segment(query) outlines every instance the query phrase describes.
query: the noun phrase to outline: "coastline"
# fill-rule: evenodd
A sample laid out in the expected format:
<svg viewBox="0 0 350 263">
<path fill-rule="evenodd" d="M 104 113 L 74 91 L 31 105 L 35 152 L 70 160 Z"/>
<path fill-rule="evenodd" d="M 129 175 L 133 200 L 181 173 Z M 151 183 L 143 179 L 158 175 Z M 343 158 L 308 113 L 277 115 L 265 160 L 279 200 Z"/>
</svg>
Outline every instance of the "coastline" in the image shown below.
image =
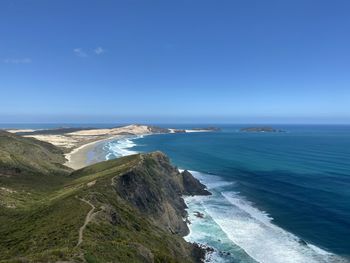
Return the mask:
<svg viewBox="0 0 350 263">
<path fill-rule="evenodd" d="M 212 227 L 212 222 L 208 224 L 207 219 L 210 216 L 205 212 L 203 207 L 198 207 L 196 203 L 190 202 L 190 200 L 201 200 L 209 197 L 196 196 L 182 196 L 188 208 L 186 209 L 188 221 L 186 223 L 189 231 L 186 236 L 181 237 L 187 242 L 197 244 L 205 254 L 204 257 L 205 262 L 224 262 L 226 256 L 231 255 L 235 260 L 239 260 L 242 253 L 247 257 L 250 258 L 250 256 L 232 244 L 229 246 L 234 246 L 233 250 L 227 250 L 223 252 L 224 248 L 220 249 L 217 247 L 212 246 L 208 240 L 200 238 L 196 235 L 201 235 L 202 231 L 197 226 L 203 226 L 209 229 Z M 132 140 L 136 137 L 128 135 L 118 135 L 112 137 L 88 143 L 74 149 L 70 153 L 66 154 L 67 161 L 66 165 L 74 169 L 80 169 L 91 164 L 106 160 L 105 159 L 107 152 L 102 153 L 102 147 L 99 147 L 110 141 L 116 140 L 117 141 L 125 139 L 130 139 Z M 205 182 L 198 172 L 194 171 L 190 171 L 193 176 L 206 186 L 206 187 L 212 194 L 210 182 Z M 230 239 L 225 240 L 220 236 L 221 240 L 216 245 L 221 246 L 221 242 L 226 243 L 232 243 Z M 203 218 L 199 218 L 195 215 L 198 211 L 205 216 Z M 246 259 L 246 263 L 254 263 L 258 262 L 251 258 L 251 261 Z M 125 153 L 120 152 L 121 156 L 125 156 Z M 179 169 L 180 173 L 185 169 Z M 228 253 L 226 255 L 222 253 Z"/>
<path fill-rule="evenodd" d="M 103 161 L 107 160 L 106 158 L 106 154 L 103 150 L 103 145 L 107 143 L 115 140 L 117 141 L 125 139 L 130 139 L 132 140 L 141 137 L 147 136 L 152 134 L 145 133 L 147 134 L 129 135 L 116 135 L 106 138 L 84 144 L 80 146 L 65 154 L 65 158 L 68 160 L 63 164 L 75 170 Z M 121 154 L 121 156 L 125 156 L 125 154 Z M 128 148 L 130 147 L 125 147 Z"/>
<path fill-rule="evenodd" d="M 102 153 L 102 147 L 100 147 L 109 141 L 127 139 L 135 139 L 135 136 L 125 135 L 119 135 L 108 138 L 88 143 L 74 149 L 70 152 L 65 155 L 67 161 L 65 165 L 73 169 L 80 169 L 86 166 L 99 162 L 103 161 L 106 153 Z M 198 259 L 204 262 L 213 262 L 212 260 L 215 258 L 217 253 L 214 248 L 204 243 L 199 243 L 194 240 L 192 241 L 187 238 L 191 233 L 191 222 L 186 222 L 189 231 L 186 235 L 182 237 L 185 241 L 193 244 L 200 250 L 199 254 Z M 186 196 L 182 196 L 186 204 Z M 151 134 L 141 134 L 140 136 L 145 136 Z M 185 170 L 179 169 L 179 172 L 183 172 Z M 187 213 L 190 212 L 186 208 Z M 197 130 L 193 132 L 198 132 Z"/>
<path fill-rule="evenodd" d="M 104 160 L 98 159 L 97 159 L 95 153 L 94 156 L 95 158 L 89 160 L 89 153 L 97 150 L 98 146 L 112 140 L 119 139 L 126 137 L 126 136 L 120 135 L 118 135 L 107 138 L 87 143 L 76 148 L 75 148 L 70 152 L 64 155 L 67 160 L 64 164 L 64 165 L 69 167 L 75 170 L 80 169 L 91 164 L 96 163 Z"/>
<path fill-rule="evenodd" d="M 20 135 L 24 137 L 28 137 L 47 142 L 61 148 L 66 152 L 70 151 L 65 154 L 66 161 L 64 165 L 73 169 L 79 169 L 96 162 L 106 160 L 101 158 L 94 160 L 89 160 L 88 156 L 90 152 L 96 149 L 98 145 L 107 141 L 133 136 L 142 136 L 154 134 L 181 133 L 206 132 L 217 131 L 220 129 L 211 127 L 207 128 L 197 128 L 190 130 L 164 128 L 153 126 L 134 124 L 112 128 L 98 128 L 86 129 L 68 128 L 46 129 L 41 129 L 37 130 L 31 129 L 7 129 L 8 132 Z"/>
<path fill-rule="evenodd" d="M 209 197 L 202 197 L 198 196 L 188 197 L 183 197 L 188 207 L 187 211 L 189 222 L 187 222 L 189 233 L 183 237 L 187 242 L 199 244 L 200 246 L 214 248 L 210 252 L 206 254 L 205 262 L 222 262 L 243 261 L 248 263 L 265 262 L 279 262 L 280 258 L 284 258 L 287 254 L 292 256 L 285 262 L 346 262 L 334 254 L 326 251 L 308 242 L 307 243 L 294 234 L 283 229 L 273 223 L 272 218 L 263 211 L 259 210 L 251 203 L 238 195 L 222 195 L 223 187 L 233 184 L 215 175 L 202 173 L 190 170 L 191 174 L 202 183 L 206 185 L 207 188 L 213 195 Z M 268 244 L 269 242 L 274 245 L 277 253 L 273 256 L 264 254 L 265 249 L 261 250 L 262 244 Z M 250 231 L 251 227 L 259 229 L 262 234 L 257 236 L 257 240 L 245 239 L 251 235 Z M 241 225 L 241 229 L 236 228 L 232 229 L 233 220 Z M 115 148 L 120 151 L 120 155 L 124 154 L 124 149 Z M 292 261 L 293 257 L 301 259 L 299 261 Z M 219 210 L 217 206 L 218 202 L 221 205 Z M 128 136 L 122 136 L 129 139 L 134 140 Z M 233 210 L 235 214 L 229 214 Z M 244 240 L 250 241 L 245 244 Z"/>
<path fill-rule="evenodd" d="M 304 239 L 299 233 L 286 230 L 283 226 L 275 223 L 275 219 L 258 205 L 247 199 L 233 187 L 229 187 L 233 182 L 217 175 L 221 172 L 213 172 L 200 166 L 190 171 L 192 175 L 206 185 L 213 195 L 209 197 L 192 196 L 184 197 L 187 207 L 189 234 L 183 238 L 187 241 L 210 246 L 215 249 L 208 258 L 208 262 L 239 262 L 243 259 L 245 263 L 255 262 L 279 263 L 281 258 L 285 258 L 287 262 L 295 263 L 328 262 L 347 262 L 348 257 L 342 260 L 340 254 L 329 251 L 326 246 L 322 246 L 308 239 Z M 67 161 L 67 165 L 76 169 L 98 162 L 140 152 L 150 152 L 160 149 L 167 153 L 168 147 L 163 147 L 164 141 L 172 140 L 171 135 L 158 139 L 142 141 L 138 143 L 136 139 L 145 135 L 156 135 L 161 133 L 142 134 L 141 135 L 129 134 L 93 137 L 89 137 L 91 140 L 76 146 L 70 152 L 65 154 Z M 274 254 L 263 254 L 272 246 Z M 182 147 L 176 139 L 172 145 L 174 147 Z M 179 167 L 184 169 L 192 166 L 185 163 Z M 251 234 L 251 229 L 259 230 Z M 300 261 L 290 261 L 295 257 Z M 190 138 L 187 143 L 193 143 Z M 140 147 L 133 148 L 136 145 Z"/>
</svg>

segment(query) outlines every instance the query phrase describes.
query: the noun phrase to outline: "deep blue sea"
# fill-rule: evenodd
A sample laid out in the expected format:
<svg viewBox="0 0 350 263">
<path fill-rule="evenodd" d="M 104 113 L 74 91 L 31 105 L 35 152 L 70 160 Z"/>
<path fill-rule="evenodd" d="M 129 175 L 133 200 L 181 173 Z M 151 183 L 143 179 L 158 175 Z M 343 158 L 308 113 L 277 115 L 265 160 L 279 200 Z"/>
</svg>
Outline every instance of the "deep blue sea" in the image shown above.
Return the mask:
<svg viewBox="0 0 350 263">
<path fill-rule="evenodd" d="M 160 150 L 167 154 L 179 169 L 188 169 L 209 188 L 213 195 L 206 197 L 185 197 L 188 208 L 191 232 L 185 239 L 213 246 L 216 250 L 210 257 L 210 262 L 248 262 L 277 263 L 350 262 L 350 126 L 284 125 L 272 125 L 287 132 L 281 133 L 246 133 L 238 130 L 246 125 L 217 125 L 223 130 L 216 132 L 176 134 L 165 134 L 126 138 L 116 141 L 109 142 L 102 146 L 105 152 L 105 158 L 109 159 L 138 152 L 146 152 Z M 184 128 L 192 128 L 187 125 L 165 125 L 165 127 Z M 195 217 L 195 212 L 204 213 L 204 218 Z M 28 128 L 27 124 L 17 128 Z M 208 125 L 195 125 L 199 127 Z M 85 125 L 91 127 L 97 125 Z"/>
<path fill-rule="evenodd" d="M 190 234 L 186 239 L 206 244 L 215 248 L 216 252 L 211 255 L 211 262 L 264 262 L 268 263 L 301 262 L 348 262 L 350 251 L 350 126 L 299 126 L 295 125 L 274 127 L 287 131 L 283 133 L 254 133 L 240 132 L 241 125 L 221 125 L 222 130 L 217 132 L 153 135 L 111 142 L 104 146 L 108 154 L 107 159 L 135 152 L 144 152 L 160 150 L 168 154 L 172 162 L 181 169 L 188 169 L 207 186 L 214 195 L 207 197 L 187 197 L 186 201 L 189 207 Z M 198 218 L 193 214 L 198 211 L 204 214 L 204 218 Z"/>
</svg>

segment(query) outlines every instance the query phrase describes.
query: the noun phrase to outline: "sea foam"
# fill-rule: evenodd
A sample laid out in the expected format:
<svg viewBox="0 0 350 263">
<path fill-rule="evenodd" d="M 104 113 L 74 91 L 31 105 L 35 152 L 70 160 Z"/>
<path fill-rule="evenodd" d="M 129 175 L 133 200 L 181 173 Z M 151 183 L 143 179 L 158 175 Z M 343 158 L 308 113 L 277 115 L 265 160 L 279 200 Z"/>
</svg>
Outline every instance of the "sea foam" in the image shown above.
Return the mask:
<svg viewBox="0 0 350 263">
<path fill-rule="evenodd" d="M 258 209 L 250 202 L 246 200 L 236 192 L 229 191 L 225 191 L 225 186 L 231 183 L 215 177 L 217 176 L 209 175 L 192 171 L 192 174 L 197 177 L 200 181 L 206 184 L 213 195 L 209 197 L 193 199 L 185 199 L 188 205 L 194 207 L 198 210 L 202 207 L 202 212 L 208 215 L 220 228 L 231 241 L 240 247 L 252 258 L 258 262 L 265 263 L 305 263 L 328 262 L 346 262 L 346 260 L 340 258 L 312 244 L 307 244 L 296 236 L 273 224 L 273 218 L 265 212 Z M 192 233 L 200 229 L 203 231 L 209 231 L 205 228 L 199 228 L 195 226 L 190 226 L 191 230 L 190 237 L 190 241 L 203 241 L 204 234 L 201 235 Z M 220 233 L 210 233 L 217 236 Z M 216 260 L 215 262 L 226 262 L 224 261 Z M 241 261 L 246 263 L 246 260 Z"/>
<path fill-rule="evenodd" d="M 273 218 L 267 213 L 258 209 L 250 202 L 246 200 L 238 193 L 224 190 L 226 186 L 234 185 L 234 182 L 229 182 L 224 180 L 218 176 L 194 171 L 190 171 L 194 176 L 207 186 L 208 190 L 212 192 L 212 196 L 201 196 L 185 197 L 185 201 L 188 206 L 190 234 L 184 238 L 191 242 L 197 242 L 215 247 L 216 251 L 207 258 L 208 262 L 227 263 L 232 262 L 251 263 L 255 262 L 268 263 L 287 263 L 348 262 L 312 244 L 305 244 L 296 236 L 273 224 Z M 106 143 L 105 149 L 107 151 L 106 160 L 137 153 L 138 152 L 129 149 L 137 145 L 134 140 L 142 137 L 138 136 L 131 138 L 124 138 Z M 194 215 L 198 211 L 204 214 L 204 218 L 199 218 Z"/>
<path fill-rule="evenodd" d="M 143 138 L 143 136 L 136 136 L 134 137 L 127 137 L 112 141 L 105 143 L 107 144 L 103 147 L 107 153 L 105 158 L 108 160 L 124 156 L 132 155 L 138 153 L 135 151 L 129 149 L 137 145 L 135 144 L 134 140 L 136 139 Z"/>
</svg>

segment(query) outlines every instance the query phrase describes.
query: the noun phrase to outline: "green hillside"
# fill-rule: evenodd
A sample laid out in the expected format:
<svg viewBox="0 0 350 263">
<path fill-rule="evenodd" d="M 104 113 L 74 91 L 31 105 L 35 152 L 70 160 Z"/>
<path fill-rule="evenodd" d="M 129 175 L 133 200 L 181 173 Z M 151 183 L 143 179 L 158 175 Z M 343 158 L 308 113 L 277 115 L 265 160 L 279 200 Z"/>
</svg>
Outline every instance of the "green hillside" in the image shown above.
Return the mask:
<svg viewBox="0 0 350 263">
<path fill-rule="evenodd" d="M 52 174 L 58 174 L 67 173 L 68 169 L 62 165 L 65 160 L 62 150 L 49 143 L 37 140 L 33 138 L 26 138 L 0 130 L 0 173 L 21 174 L 19 173 Z"/>
<path fill-rule="evenodd" d="M 182 237 L 188 230 L 183 218 L 186 214 L 181 194 L 208 194 L 197 180 L 193 181 L 193 192 L 184 186 L 183 181 L 188 179 L 188 174 L 180 173 L 171 165 L 167 157 L 161 153 L 140 154 L 100 163 L 72 172 L 61 165 L 64 160 L 59 150 L 54 146 L 14 135 L 2 134 L 0 143 L 1 149 L 5 154 L 0 155 L 0 201 L 0 262 L 200 262 L 203 251 L 196 246 L 185 242 Z"/>
</svg>

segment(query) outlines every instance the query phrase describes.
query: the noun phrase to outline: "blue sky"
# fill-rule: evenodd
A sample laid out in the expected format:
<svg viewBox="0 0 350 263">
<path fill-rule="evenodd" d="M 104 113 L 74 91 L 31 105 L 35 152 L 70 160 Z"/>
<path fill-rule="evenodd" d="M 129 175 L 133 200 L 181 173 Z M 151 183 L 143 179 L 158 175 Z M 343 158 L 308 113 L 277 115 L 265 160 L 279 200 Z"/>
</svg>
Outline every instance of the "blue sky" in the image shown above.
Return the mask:
<svg viewBox="0 0 350 263">
<path fill-rule="evenodd" d="M 246 0 L 175 0 L 74 1 L 68 0 L 1 0 L 0 5 L 0 122 L 229 122 L 258 123 L 263 122 L 310 123 L 350 123 L 350 2 L 346 0 L 280 0 L 276 1 Z"/>
</svg>

